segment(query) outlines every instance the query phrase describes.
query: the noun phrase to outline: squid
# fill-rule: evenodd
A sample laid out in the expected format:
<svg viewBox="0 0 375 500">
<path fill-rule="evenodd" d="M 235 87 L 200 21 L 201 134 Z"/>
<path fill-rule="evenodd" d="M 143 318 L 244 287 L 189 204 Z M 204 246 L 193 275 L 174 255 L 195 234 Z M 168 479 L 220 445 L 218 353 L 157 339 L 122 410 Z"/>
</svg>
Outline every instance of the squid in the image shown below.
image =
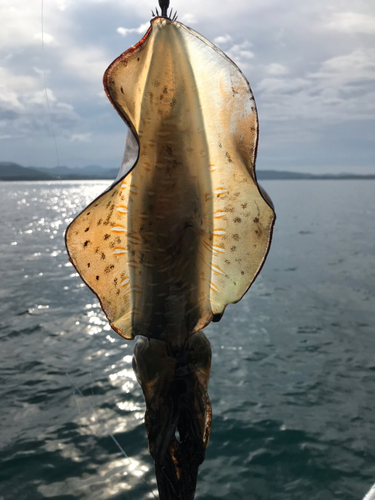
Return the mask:
<svg viewBox="0 0 375 500">
<path fill-rule="evenodd" d="M 137 339 L 134 350 L 133 367 L 146 401 L 145 423 L 150 453 L 154 461 L 160 499 L 190 500 L 194 499 L 199 465 L 203 462 L 211 428 L 211 405 L 207 391 L 211 364 L 211 346 L 202 330 L 211 322 L 220 320 L 228 304 L 238 302 L 247 291 L 262 268 L 270 246 L 275 215 L 271 200 L 256 181 L 255 164 L 258 142 L 258 117 L 252 91 L 243 73 L 221 50 L 197 32 L 179 22 L 168 12 L 169 0 L 159 0 L 161 12 L 152 18 L 149 29 L 140 42 L 123 53 L 109 66 L 104 75 L 104 89 L 111 103 L 129 129 L 123 167 L 115 183 L 79 214 L 68 226 L 65 237 L 69 258 L 83 280 L 96 295 L 113 330 L 125 339 Z M 129 151 L 137 151 L 136 161 L 125 174 Z"/>
</svg>

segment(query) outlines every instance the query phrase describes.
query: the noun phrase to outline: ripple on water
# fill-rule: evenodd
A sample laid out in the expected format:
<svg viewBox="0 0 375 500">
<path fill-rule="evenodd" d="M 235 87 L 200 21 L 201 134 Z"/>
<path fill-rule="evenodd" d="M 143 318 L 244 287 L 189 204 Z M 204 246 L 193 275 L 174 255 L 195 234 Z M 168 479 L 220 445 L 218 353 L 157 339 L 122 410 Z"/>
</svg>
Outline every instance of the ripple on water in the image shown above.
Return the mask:
<svg viewBox="0 0 375 500">
<path fill-rule="evenodd" d="M 239 304 L 228 307 L 221 322 L 206 328 L 213 354 L 209 392 L 213 408 L 212 432 L 206 460 L 199 473 L 197 499 L 255 500 L 360 500 L 374 481 L 375 419 L 372 402 L 375 388 L 374 339 L 375 281 L 373 235 L 373 187 L 370 182 L 264 182 L 279 211 L 273 245 L 264 269 L 249 293 Z M 83 284 L 67 259 L 63 238 L 65 229 L 74 216 L 106 187 L 108 183 L 65 182 L 59 183 L 0 183 L 0 208 L 3 218 L 0 245 L 1 254 L 0 311 L 0 396 L 1 406 L 0 445 L 0 498 L 5 500 L 50 498 L 77 499 L 129 498 L 143 500 L 151 498 L 156 485 L 143 422 L 144 400 L 131 368 L 133 342 L 125 342 L 110 329 L 95 297 Z M 129 458 L 125 457 L 109 435 L 113 435 Z"/>
</svg>

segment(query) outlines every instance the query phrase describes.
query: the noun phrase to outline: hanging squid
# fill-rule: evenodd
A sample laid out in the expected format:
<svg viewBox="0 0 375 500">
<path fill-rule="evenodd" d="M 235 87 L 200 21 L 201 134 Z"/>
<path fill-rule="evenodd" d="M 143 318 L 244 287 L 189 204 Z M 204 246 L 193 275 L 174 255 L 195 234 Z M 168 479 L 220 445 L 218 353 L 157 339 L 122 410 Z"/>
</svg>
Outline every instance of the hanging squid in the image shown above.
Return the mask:
<svg viewBox="0 0 375 500">
<path fill-rule="evenodd" d="M 146 400 L 145 422 L 150 452 L 154 461 L 160 499 L 193 500 L 199 465 L 203 462 L 211 425 L 211 406 L 207 391 L 211 360 L 211 345 L 201 330 L 212 321 L 219 321 L 227 304 L 239 301 L 255 279 L 263 264 L 269 249 L 275 216 L 270 199 L 256 182 L 255 165 L 258 140 L 258 122 L 255 104 L 249 84 L 239 68 L 219 49 L 195 31 L 178 22 L 166 12 L 170 1 L 160 0 L 161 14 L 152 19 L 150 28 L 140 42 L 119 56 L 104 73 L 104 88 L 109 99 L 130 130 L 127 145 L 131 148 L 138 145 L 138 156 L 131 170 L 88 206 L 69 226 L 66 232 L 66 244 L 70 259 L 84 281 L 96 294 L 113 330 L 126 339 L 138 338 L 134 348 L 133 366 Z"/>
</svg>

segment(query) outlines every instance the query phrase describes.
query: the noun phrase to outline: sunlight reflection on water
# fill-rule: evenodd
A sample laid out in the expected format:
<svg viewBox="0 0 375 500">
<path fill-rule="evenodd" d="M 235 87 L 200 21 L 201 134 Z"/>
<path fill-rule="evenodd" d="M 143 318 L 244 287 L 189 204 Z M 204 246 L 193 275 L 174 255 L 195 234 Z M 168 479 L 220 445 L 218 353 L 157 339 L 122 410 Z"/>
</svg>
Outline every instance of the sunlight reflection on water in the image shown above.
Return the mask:
<svg viewBox="0 0 375 500">
<path fill-rule="evenodd" d="M 212 432 L 206 460 L 200 470 L 196 499 L 252 500 L 251 491 L 256 499 L 289 500 L 349 500 L 362 498 L 373 482 L 375 420 L 372 401 L 375 388 L 374 338 L 375 282 L 373 224 L 375 214 L 372 183 L 292 181 L 264 183 L 279 212 L 273 245 L 265 267 L 251 290 L 239 304 L 228 307 L 222 321 L 205 329 L 212 346 L 213 360 L 209 391 L 213 408 Z M 130 364 L 134 342 L 126 342 L 112 331 L 98 303 L 67 260 L 63 239 L 65 228 L 77 213 L 108 186 L 107 182 L 59 182 L 53 183 L 0 183 L 0 208 L 3 216 L 0 237 L 1 265 L 0 300 L 0 392 L 2 424 L 0 431 L 0 499 L 43 498 L 65 495 L 72 499 L 127 498 L 142 500 L 153 498 L 156 485 L 144 427 L 144 401 Z M 115 437 L 130 458 L 124 457 L 109 435 Z M 66 375 L 68 374 L 85 397 L 81 397 Z"/>
</svg>

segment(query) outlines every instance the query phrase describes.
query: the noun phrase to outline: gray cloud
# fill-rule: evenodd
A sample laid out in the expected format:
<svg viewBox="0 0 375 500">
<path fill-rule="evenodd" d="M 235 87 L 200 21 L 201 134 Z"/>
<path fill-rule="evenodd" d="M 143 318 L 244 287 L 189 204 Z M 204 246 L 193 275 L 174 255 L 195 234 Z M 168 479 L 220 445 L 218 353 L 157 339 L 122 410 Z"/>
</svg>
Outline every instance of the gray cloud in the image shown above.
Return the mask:
<svg viewBox="0 0 375 500">
<path fill-rule="evenodd" d="M 250 81 L 258 107 L 261 130 L 258 167 L 263 168 L 309 170 L 374 171 L 375 52 L 374 47 L 375 25 L 375 5 L 331 0 L 310 2 L 271 0 L 239 0 L 233 3 L 193 0 L 188 5 L 181 0 L 172 1 L 171 6 L 178 10 L 179 20 L 191 26 L 218 45 L 238 64 Z M 3 28 L 0 32 L 0 127 L 1 159 L 46 166 L 54 164 L 51 123 L 52 117 L 62 164 L 83 165 L 95 162 L 111 168 L 121 163 L 126 127 L 108 102 L 102 88 L 103 73 L 112 60 L 140 39 L 147 29 L 151 11 L 158 2 L 123 0 L 55 0 L 44 4 L 44 51 L 41 46 L 41 23 L 39 5 L 25 0 L 3 0 Z M 45 96 L 43 68 L 45 73 L 51 113 L 49 117 Z"/>
</svg>

